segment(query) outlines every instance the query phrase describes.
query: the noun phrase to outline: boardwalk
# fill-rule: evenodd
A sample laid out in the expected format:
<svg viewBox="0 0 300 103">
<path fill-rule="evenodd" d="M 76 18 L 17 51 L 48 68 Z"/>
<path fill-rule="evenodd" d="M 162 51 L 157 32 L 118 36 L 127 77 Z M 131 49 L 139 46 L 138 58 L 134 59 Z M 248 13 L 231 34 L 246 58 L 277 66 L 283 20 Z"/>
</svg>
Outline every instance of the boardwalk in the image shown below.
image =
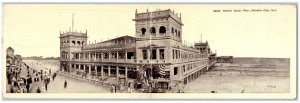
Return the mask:
<svg viewBox="0 0 300 103">
<path fill-rule="evenodd" d="M 80 80 L 68 77 L 62 75 L 58 75 L 55 79 L 54 82 L 52 78 L 48 86 L 48 90 L 47 91 L 45 90 L 43 85 L 42 82 L 34 82 L 31 87 L 30 92 L 35 92 L 38 86 L 42 88 L 42 92 L 53 93 L 110 93 L 109 88 L 102 87 L 101 85 L 97 85 L 93 84 Z M 52 63 L 48 61 L 42 61 L 28 60 L 24 60 L 25 63 L 29 65 L 33 68 L 39 70 L 45 70 L 45 68 L 50 69 L 54 72 L 54 71 L 58 70 L 58 66 L 55 61 L 53 62 L 52 60 Z M 64 88 L 64 81 L 66 80 L 68 84 L 67 88 Z M 25 70 L 27 69 L 22 69 L 25 71 L 21 73 L 22 75 L 27 73 Z M 32 74 L 32 71 L 29 73 Z"/>
</svg>

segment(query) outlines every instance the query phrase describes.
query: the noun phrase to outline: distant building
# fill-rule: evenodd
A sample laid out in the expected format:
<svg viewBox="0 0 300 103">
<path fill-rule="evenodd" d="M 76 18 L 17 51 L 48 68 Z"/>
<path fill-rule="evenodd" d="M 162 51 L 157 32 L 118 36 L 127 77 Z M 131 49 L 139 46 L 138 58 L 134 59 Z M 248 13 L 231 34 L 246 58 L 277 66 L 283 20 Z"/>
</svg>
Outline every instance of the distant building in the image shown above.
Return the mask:
<svg viewBox="0 0 300 103">
<path fill-rule="evenodd" d="M 23 59 L 36 60 L 42 60 L 43 58 L 43 56 L 31 56 L 29 57 L 23 57 Z"/>
<path fill-rule="evenodd" d="M 233 56 L 219 56 L 221 57 L 217 57 L 217 62 L 220 63 L 233 63 Z"/>
<path fill-rule="evenodd" d="M 10 47 L 9 46 L 6 50 L 6 54 L 7 52 L 6 57 L 7 65 L 9 65 L 13 64 L 14 60 L 13 62 L 14 58 L 14 49 Z"/>
<path fill-rule="evenodd" d="M 61 71 L 72 73 L 80 76 L 86 74 L 91 78 L 95 77 L 106 78 L 115 78 L 118 80 L 125 79 L 125 83 L 131 80 L 134 81 L 143 82 L 144 86 L 150 86 L 163 89 L 176 88 L 180 84 L 186 84 L 190 82 L 206 71 L 207 71 L 210 65 L 215 63 L 208 60 L 211 54 L 208 42 L 205 43 L 195 44 L 196 48 L 184 45 L 182 38 L 182 28 L 183 24 L 181 20 L 181 15 L 179 16 L 169 9 L 167 10 L 159 10 L 151 12 L 148 11 L 143 13 L 135 13 L 135 17 L 133 20 L 136 26 L 135 31 L 135 37 L 127 36 L 122 36 L 102 42 L 87 44 L 87 31 L 84 32 L 68 31 L 60 33 L 60 55 Z"/>
</svg>

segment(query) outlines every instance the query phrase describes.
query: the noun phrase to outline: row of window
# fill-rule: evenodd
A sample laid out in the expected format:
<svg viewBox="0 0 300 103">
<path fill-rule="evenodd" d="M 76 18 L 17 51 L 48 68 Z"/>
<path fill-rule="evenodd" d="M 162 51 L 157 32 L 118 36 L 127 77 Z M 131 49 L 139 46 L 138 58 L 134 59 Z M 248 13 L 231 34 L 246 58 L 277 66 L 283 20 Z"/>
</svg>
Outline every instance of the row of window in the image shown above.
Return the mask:
<svg viewBox="0 0 300 103">
<path fill-rule="evenodd" d="M 142 49 L 143 59 L 148 59 L 148 52 L 147 51 L 149 50 L 150 54 L 149 52 L 150 58 L 149 59 L 155 59 L 159 58 L 160 59 L 164 59 L 165 58 L 164 53 L 164 49 L 158 49 L 158 53 L 159 53 L 157 56 L 157 49 L 150 49 L 152 50 L 146 49 L 144 49 L 143 51 Z"/>
<path fill-rule="evenodd" d="M 150 32 L 151 35 L 154 36 L 156 35 L 156 28 L 155 27 L 151 27 L 149 32 Z M 159 33 L 162 34 L 166 33 L 166 28 L 163 26 L 162 25 L 159 29 Z M 147 31 L 145 28 L 141 28 L 142 35 L 144 36 Z"/>
<path fill-rule="evenodd" d="M 173 36 L 178 37 L 180 38 L 181 36 L 181 32 L 179 30 L 175 29 L 172 27 L 171 32 L 173 35 Z"/>
<path fill-rule="evenodd" d="M 199 68 L 201 66 L 205 64 L 205 61 L 204 61 L 200 63 L 195 63 L 184 65 L 181 67 L 184 73 L 185 72 L 186 72 L 195 68 Z M 174 75 L 177 75 L 179 70 L 179 67 L 174 67 Z"/>
<path fill-rule="evenodd" d="M 156 22 L 160 21 L 164 21 L 164 19 L 152 19 L 151 22 L 155 22 L 156 20 Z M 136 21 L 142 23 L 146 22 L 150 22 L 150 20 L 139 20 L 141 21 Z M 166 18 L 165 20 L 167 20 Z"/>
<path fill-rule="evenodd" d="M 179 30 L 175 29 L 172 27 L 171 32 L 173 35 L 173 36 L 178 37 L 180 38 L 181 36 L 181 32 Z M 157 35 L 156 34 L 156 28 L 155 27 L 151 27 L 150 30 L 150 34 L 153 36 Z M 159 28 L 159 33 L 162 34 L 166 33 L 166 27 L 162 26 Z M 141 28 L 142 36 L 144 36 L 147 31 L 145 28 Z"/>
<path fill-rule="evenodd" d="M 73 41 L 75 40 L 71 41 L 70 42 L 73 46 L 77 46 L 75 45 L 79 46 L 84 44 L 84 41 Z M 69 45 L 69 42 L 70 41 L 62 41 L 61 44 L 61 45 L 65 46 L 63 45 Z"/>
<path fill-rule="evenodd" d="M 103 54 L 99 52 L 95 53 L 74 53 L 73 56 L 74 59 L 89 59 L 93 58 L 98 59 L 104 58 L 102 59 L 125 59 L 125 58 L 129 59 L 133 59 L 135 58 L 134 54 L 135 56 L 134 52 L 120 52 L 116 53 L 118 52 L 114 52 L 108 53 L 110 52 L 104 52 Z M 127 53 L 127 58 L 126 56 Z"/>
<path fill-rule="evenodd" d="M 188 52 L 182 52 L 179 50 L 175 49 L 171 50 L 174 51 L 172 53 L 173 59 L 184 59 L 199 58 L 207 58 L 207 56 L 205 55 L 199 54 Z"/>
</svg>

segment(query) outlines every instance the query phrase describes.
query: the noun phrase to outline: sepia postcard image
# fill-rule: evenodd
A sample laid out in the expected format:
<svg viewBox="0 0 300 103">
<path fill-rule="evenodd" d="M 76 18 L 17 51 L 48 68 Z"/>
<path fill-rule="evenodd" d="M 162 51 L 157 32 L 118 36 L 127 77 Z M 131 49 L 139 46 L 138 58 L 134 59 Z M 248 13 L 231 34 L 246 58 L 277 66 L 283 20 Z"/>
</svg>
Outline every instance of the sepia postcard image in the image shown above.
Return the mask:
<svg viewBox="0 0 300 103">
<path fill-rule="evenodd" d="M 137 4 L 8 4 L 3 4 L 2 49 L 2 84 L 3 98 L 8 99 L 110 99 L 296 99 L 296 76 L 297 11 L 297 4 L 284 3 L 278 4 L 160 4 L 153 3 Z"/>
</svg>

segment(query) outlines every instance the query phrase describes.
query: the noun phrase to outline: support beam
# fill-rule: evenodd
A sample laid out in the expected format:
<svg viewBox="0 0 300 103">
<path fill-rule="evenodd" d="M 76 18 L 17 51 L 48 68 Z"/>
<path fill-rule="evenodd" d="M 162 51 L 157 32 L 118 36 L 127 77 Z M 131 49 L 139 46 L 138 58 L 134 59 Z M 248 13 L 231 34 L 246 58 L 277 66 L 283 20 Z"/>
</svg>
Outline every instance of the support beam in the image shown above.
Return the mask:
<svg viewBox="0 0 300 103">
<path fill-rule="evenodd" d="M 151 49 L 147 49 L 147 59 L 150 60 L 150 54 L 151 56 L 150 50 Z"/>
<path fill-rule="evenodd" d="M 125 67 L 125 81 L 127 81 L 128 77 L 127 79 L 128 73 L 127 74 L 128 71 L 128 67 Z"/>
<path fill-rule="evenodd" d="M 119 66 L 116 66 L 116 77 L 118 80 L 119 76 Z"/>
<path fill-rule="evenodd" d="M 125 61 L 127 58 L 127 50 L 125 50 Z"/>
<path fill-rule="evenodd" d="M 89 67 L 89 72 L 88 72 L 91 77 L 91 65 L 87 66 Z"/>
<path fill-rule="evenodd" d="M 95 71 L 95 76 L 98 76 L 98 70 L 97 69 L 98 65 L 95 65 L 94 70 L 95 70 L 94 73 Z"/>
<path fill-rule="evenodd" d="M 101 66 L 101 76 L 103 79 L 104 75 L 104 69 L 102 64 Z"/>
<path fill-rule="evenodd" d="M 156 59 L 159 60 L 160 60 L 159 49 L 156 49 Z"/>
<path fill-rule="evenodd" d="M 108 65 L 108 75 L 110 78 L 111 74 L 110 65 L 109 67 Z"/>
</svg>

